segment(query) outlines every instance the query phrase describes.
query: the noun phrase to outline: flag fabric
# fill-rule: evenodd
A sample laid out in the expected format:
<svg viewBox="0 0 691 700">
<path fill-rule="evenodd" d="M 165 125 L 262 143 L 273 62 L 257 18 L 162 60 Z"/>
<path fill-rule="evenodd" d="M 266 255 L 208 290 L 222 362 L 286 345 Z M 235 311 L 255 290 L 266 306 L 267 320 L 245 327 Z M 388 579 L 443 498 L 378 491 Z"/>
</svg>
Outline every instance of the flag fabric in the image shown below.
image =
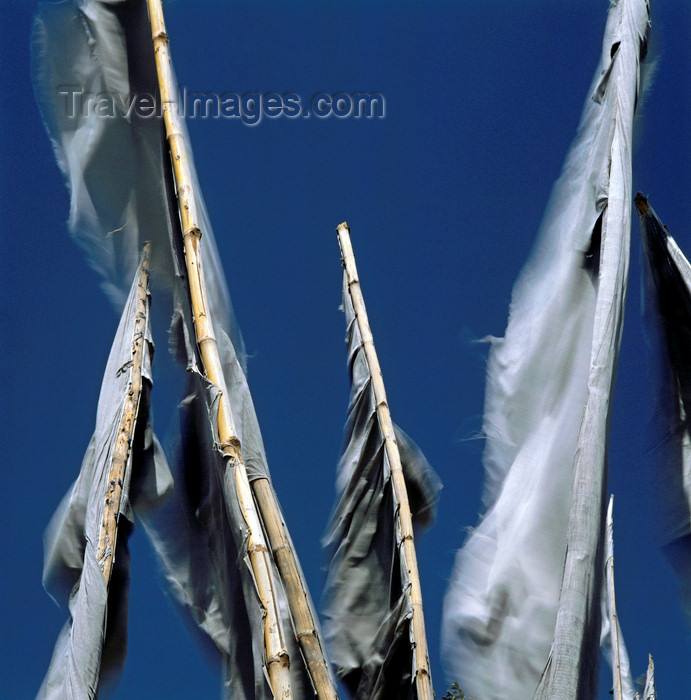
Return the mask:
<svg viewBox="0 0 691 700">
<path fill-rule="evenodd" d="M 610 5 L 601 58 L 575 139 L 551 196 L 534 251 L 514 288 L 505 337 L 493 340 L 489 359 L 483 431 L 486 438 L 484 514 L 458 554 L 443 607 L 442 646 L 449 679 L 457 680 L 465 692 L 488 700 L 532 698 L 550 656 L 562 585 L 575 473 L 585 458 L 591 471 L 585 480 L 596 492 L 591 513 L 581 513 L 591 530 L 585 565 L 590 567 L 591 589 L 585 593 L 594 619 L 580 622 L 594 632 L 589 649 L 598 647 L 600 571 L 593 557 L 601 538 L 602 498 L 609 399 L 618 349 L 628 264 L 631 134 L 639 71 L 639 57 L 643 55 L 648 24 L 646 0 L 621 0 Z M 554 691 L 550 697 L 589 697 L 592 692 Z M 596 674 L 597 660 L 589 668 Z"/>
<path fill-rule="evenodd" d="M 114 677 L 123 665 L 126 649 L 127 609 L 127 592 L 129 577 L 128 534 L 132 526 L 134 513 L 139 515 L 171 491 L 172 481 L 166 460 L 154 436 L 149 419 L 151 379 L 151 363 L 153 351 L 148 313 L 149 298 L 147 293 L 142 369 L 142 388 L 135 431 L 123 481 L 113 573 L 108 589 L 97 558 L 100 531 L 111 464 L 125 399 L 130 389 L 139 277 L 138 273 L 129 294 L 109 356 L 100 392 L 95 430 L 83 460 L 78 478 L 66 495 L 45 532 L 44 586 L 58 601 L 68 601 L 71 618 L 60 633 L 48 671 L 38 694 L 38 698 L 95 698 L 101 683 Z"/>
<path fill-rule="evenodd" d="M 654 673 L 654 665 L 652 655 L 649 655 L 649 665 L 646 673 L 645 684 L 643 694 L 643 700 L 656 700 L 657 696 L 656 693 Z"/>
<path fill-rule="evenodd" d="M 682 601 L 687 617 L 691 621 L 691 425 L 688 420 L 691 415 L 691 265 L 646 200 L 638 194 L 637 203 L 641 212 L 640 223 L 647 263 L 646 316 L 654 365 L 656 407 L 653 415 L 655 435 L 654 459 L 656 490 L 660 499 L 658 525 L 664 551 L 679 578 L 682 588 Z"/>
<path fill-rule="evenodd" d="M 595 94 L 610 117 L 608 127 L 611 139 L 600 182 L 606 187 L 606 207 L 602 213 L 599 289 L 596 307 L 587 401 L 584 410 L 575 459 L 564 567 L 556 625 L 550 655 L 536 694 L 537 700 L 555 697 L 586 697 L 594 693 L 599 669 L 597 647 L 601 624 L 597 599 L 602 591 L 597 569 L 602 556 L 602 534 L 604 515 L 604 496 L 607 478 L 608 427 L 622 327 L 628 265 L 632 199 L 631 182 L 633 126 L 635 110 L 640 96 L 641 63 L 647 52 L 650 19 L 648 0 L 621 0 L 611 5 L 603 45 L 603 62 L 607 61 Z"/>
<path fill-rule="evenodd" d="M 145 524 L 158 555 L 171 594 L 185 616 L 192 620 L 215 647 L 222 667 L 223 697 L 229 700 L 273 700 L 268 680 L 264 647 L 264 614 L 251 569 L 246 545 L 247 527 L 239 505 L 234 467 L 220 446 L 217 430 L 217 414 L 221 388 L 204 378 L 196 346 L 186 284 L 181 280 L 176 307 L 178 340 L 188 358 L 189 381 L 186 396 L 181 403 L 180 424 L 173 460 L 176 488 L 175 495 Z M 258 478 L 270 479 L 262 438 L 247 381 L 231 341 L 223 329 L 217 328 L 216 334 L 228 395 L 250 482 Z M 299 698 L 313 695 L 303 660 L 294 635 L 286 597 L 278 573 L 272 563 L 273 586 L 284 634 L 283 640 L 289 654 L 293 697 Z"/>
<path fill-rule="evenodd" d="M 611 667 L 613 674 L 613 693 L 617 700 L 640 700 L 635 688 L 630 668 L 630 663 L 616 609 L 615 598 L 613 556 L 613 496 L 611 496 L 608 504 L 605 534 L 603 591 L 601 596 L 602 624 L 600 643 L 601 648 Z"/>
<path fill-rule="evenodd" d="M 36 98 L 60 168 L 70 193 L 68 228 L 103 281 L 102 287 L 120 313 L 145 239 L 152 242 L 151 282 L 162 318 L 171 313 L 176 271 L 169 240 L 179 217 L 168 175 L 170 164 L 163 123 L 147 6 L 145 0 L 70 0 L 55 4 L 42 4 L 34 23 L 32 38 L 32 69 Z M 207 300 L 213 319 L 228 329 L 244 369 L 245 359 L 244 345 L 234 317 L 214 237 L 191 157 L 196 209 L 204 235 L 201 243 L 209 292 Z M 189 141 L 183 121 L 184 137 Z"/>
<path fill-rule="evenodd" d="M 103 280 L 103 288 L 118 309 L 126 296 L 124 281 L 134 268 L 132 252 L 143 238 L 152 240 L 151 284 L 157 291 L 157 313 L 173 318 L 170 335 L 172 352 L 190 371 L 189 387 L 180 407 L 180 429 L 173 457 L 176 489 L 164 508 L 146 516 L 145 527 L 159 556 L 164 576 L 183 611 L 201 629 L 201 638 L 210 641 L 223 667 L 225 698 L 272 698 L 266 676 L 262 608 L 247 560 L 245 522 L 238 503 L 234 474 L 219 446 L 216 415 L 221 388 L 205 380 L 195 342 L 176 195 L 161 112 L 150 25 L 145 0 L 69 0 L 63 3 L 42 5 L 33 28 L 33 69 L 35 92 L 59 164 L 71 195 L 68 227 Z M 214 236 L 190 158 L 206 285 L 205 301 L 218 343 L 226 385 L 249 479 L 269 478 L 261 436 L 245 376 L 245 348 L 234 316 Z M 290 657 L 295 697 L 311 695 L 300 652 L 295 642 L 283 589 L 274 569 L 274 583 Z M 141 108 L 154 103 L 154 114 Z M 183 136 L 190 142 L 183 122 Z"/>
<path fill-rule="evenodd" d="M 351 382 L 351 388 L 344 444 L 337 470 L 337 488 L 340 496 L 323 541 L 332 555 L 324 595 L 325 639 L 335 671 L 353 697 L 363 700 L 378 698 L 416 698 L 413 664 L 414 648 L 410 626 L 412 609 L 409 592 L 410 583 L 401 541 L 397 539 L 393 490 L 382 430 L 379 424 L 370 374 L 346 280 L 344 275 L 343 298 L 347 329 L 348 364 Z M 419 449 L 405 433 L 394 426 L 414 524 L 425 527 L 433 521 L 441 484 Z"/>
</svg>

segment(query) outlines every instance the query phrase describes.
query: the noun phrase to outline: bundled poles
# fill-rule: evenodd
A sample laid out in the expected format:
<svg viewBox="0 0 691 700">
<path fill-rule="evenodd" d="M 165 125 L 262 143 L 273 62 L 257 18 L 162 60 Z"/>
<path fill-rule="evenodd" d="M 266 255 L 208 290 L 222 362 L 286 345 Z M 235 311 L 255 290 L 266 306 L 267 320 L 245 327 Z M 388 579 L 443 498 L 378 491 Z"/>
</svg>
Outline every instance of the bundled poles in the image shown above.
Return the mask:
<svg viewBox="0 0 691 700">
<path fill-rule="evenodd" d="M 308 595 L 295 556 L 291 541 L 288 535 L 273 488 L 266 478 L 254 479 L 251 484 L 257 505 L 260 511 L 276 565 L 280 574 L 288 601 L 296 637 L 304 658 L 306 666 L 318 698 L 326 700 L 334 700 L 338 697 L 326 659 L 324 648 L 318 630 L 318 626 L 308 602 Z"/>
<path fill-rule="evenodd" d="M 118 520 L 126 468 L 129 459 L 135 431 L 140 399 L 142 391 L 142 365 L 145 341 L 145 332 L 148 313 L 147 300 L 149 285 L 149 264 L 151 252 L 151 245 L 148 241 L 143 248 L 138 284 L 135 319 L 132 340 L 132 363 L 130 369 L 129 387 L 123 406 L 108 478 L 102 519 L 100 528 L 97 555 L 97 561 L 103 573 L 107 588 L 110 582 L 115 556 Z"/>
<path fill-rule="evenodd" d="M 253 573 L 265 613 L 265 650 L 271 688 L 276 698 L 291 698 L 289 667 L 290 661 L 280 620 L 271 574 L 271 550 L 285 591 L 296 636 L 317 696 L 324 700 L 335 700 L 337 695 L 319 636 L 317 620 L 312 611 L 300 569 L 272 487 L 267 478 L 259 478 L 249 482 L 231 409 L 213 329 L 213 320 L 209 317 L 200 242 L 202 233 L 196 209 L 196 201 L 182 126 L 175 105 L 174 85 L 160 0 L 148 0 L 157 71 L 167 139 L 170 150 L 177 192 L 196 338 L 206 376 L 222 390 L 218 410 L 218 434 L 222 449 L 228 456 L 235 473 L 239 501 L 249 534 L 247 546 Z"/>
<path fill-rule="evenodd" d="M 384 447 L 390 466 L 394 500 L 394 514 L 397 539 L 401 544 L 410 581 L 410 599 L 412 607 L 412 619 L 411 624 L 414 647 L 414 670 L 416 691 L 418 700 L 431 700 L 433 696 L 424 621 L 421 591 L 414 540 L 411 510 L 399 450 L 387 401 L 381 370 L 375 349 L 360 284 L 350 237 L 350 230 L 345 222 L 336 227 L 348 288 L 370 375 L 377 408 L 377 416 L 384 441 Z"/>
<path fill-rule="evenodd" d="M 174 83 L 168 49 L 168 42 L 160 0 L 148 0 L 148 4 L 159 89 L 163 108 L 166 136 L 170 150 L 177 192 L 196 339 L 207 379 L 221 389 L 217 419 L 218 434 L 221 448 L 228 458 L 235 475 L 239 504 L 247 526 L 247 552 L 264 613 L 264 645 L 270 686 L 275 697 L 282 700 L 292 697 L 289 667 L 290 662 L 281 626 L 271 573 L 270 556 L 254 502 L 231 410 L 211 318 L 208 313 L 206 289 L 201 256 L 201 234 L 188 156 L 179 114 L 177 113 Z"/>
</svg>

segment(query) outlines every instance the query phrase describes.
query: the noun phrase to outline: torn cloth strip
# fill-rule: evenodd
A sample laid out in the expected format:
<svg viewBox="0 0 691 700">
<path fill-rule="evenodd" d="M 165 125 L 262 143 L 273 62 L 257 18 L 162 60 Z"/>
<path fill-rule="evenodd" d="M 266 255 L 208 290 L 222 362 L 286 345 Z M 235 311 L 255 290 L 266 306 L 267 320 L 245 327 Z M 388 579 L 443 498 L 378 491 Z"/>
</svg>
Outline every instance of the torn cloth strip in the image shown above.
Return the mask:
<svg viewBox="0 0 691 700">
<path fill-rule="evenodd" d="M 133 338 L 138 288 L 138 273 L 125 306 L 110 353 L 103 379 L 98 406 L 95 431 L 83 460 L 79 476 L 52 518 L 45 535 L 44 586 L 59 601 L 68 601 L 71 618 L 59 636 L 49 668 L 38 695 L 44 699 L 79 698 L 94 698 L 101 683 L 111 679 L 121 670 L 126 652 L 127 602 L 129 567 L 127 540 L 135 510 L 138 514 L 164 497 L 172 489 L 172 481 L 165 457 L 154 437 L 149 421 L 152 345 L 148 315 L 148 303 L 142 369 L 143 384 L 134 438 L 123 482 L 113 574 L 107 591 L 104 575 L 97 561 L 97 552 L 107 486 L 123 407 L 131 379 Z"/>
<path fill-rule="evenodd" d="M 658 525 L 664 551 L 679 578 L 682 588 L 682 601 L 687 617 L 691 621 L 691 346 L 691 265 L 651 207 L 639 218 L 647 261 L 646 294 L 646 319 L 653 353 L 656 406 L 653 415 L 655 435 L 653 454 L 659 506 Z"/>
<path fill-rule="evenodd" d="M 589 687 L 597 673 L 601 571 L 597 558 L 603 517 L 601 483 L 604 478 L 608 404 L 618 349 L 628 264 L 631 129 L 638 73 L 647 27 L 647 12 L 644 0 L 611 3 L 602 54 L 575 139 L 547 207 L 533 253 L 514 287 L 505 337 L 493 340 L 488 365 L 483 431 L 486 436 L 484 514 L 458 553 L 444 603 L 441 643 L 448 677 L 457 681 L 466 693 L 488 700 L 526 700 L 533 697 L 550 655 L 558 612 L 566 552 L 576 455 L 587 459 L 590 471 L 585 481 L 594 489 L 593 510 L 580 516 L 588 519 L 590 538 L 583 558 L 591 580 L 590 589 L 582 592 L 590 603 L 583 624 L 590 636 L 585 646 L 592 654 L 582 681 Z M 555 691 L 550 697 L 571 698 L 592 696 L 590 689 Z M 586 434 L 580 431 L 589 404 L 590 425 Z"/>
<path fill-rule="evenodd" d="M 389 464 L 378 419 L 371 379 L 346 281 L 344 276 L 343 302 L 346 316 L 349 370 L 351 378 L 350 402 L 345 430 L 345 442 L 337 470 L 337 486 L 341 495 L 324 539 L 325 545 L 332 554 L 324 596 L 325 637 L 336 672 L 353 696 L 360 698 L 414 698 L 413 647 L 410 626 L 412 611 L 409 593 L 410 584 L 402 546 L 395 529 L 395 506 Z M 394 428 L 415 525 L 429 525 L 434 517 L 440 482 L 416 445 L 400 429 Z"/>
</svg>

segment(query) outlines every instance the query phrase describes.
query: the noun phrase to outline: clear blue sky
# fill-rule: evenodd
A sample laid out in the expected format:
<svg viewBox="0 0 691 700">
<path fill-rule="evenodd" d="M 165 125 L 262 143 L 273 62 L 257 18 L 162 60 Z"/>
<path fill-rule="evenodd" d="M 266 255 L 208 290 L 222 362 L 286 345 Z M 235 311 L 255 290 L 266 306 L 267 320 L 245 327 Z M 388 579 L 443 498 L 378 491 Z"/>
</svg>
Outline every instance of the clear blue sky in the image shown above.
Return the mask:
<svg viewBox="0 0 691 700">
<path fill-rule="evenodd" d="M 348 398 L 336 224 L 348 220 L 394 419 L 419 443 L 445 484 L 435 528 L 417 541 L 436 695 L 447 688 L 438 652 L 441 605 L 454 554 L 480 509 L 482 442 L 471 439 L 481 425 L 486 347 L 472 340 L 504 333 L 511 287 L 529 252 L 551 188 L 573 136 L 600 51 L 607 0 L 503 2 L 203 3 L 171 0 L 165 4 L 171 50 L 180 83 L 192 90 L 295 93 L 378 91 L 386 97 L 385 119 L 265 119 L 254 128 L 229 120 L 197 120 L 189 123 L 195 158 L 235 307 L 251 357 L 249 375 L 275 485 L 313 594 L 318 601 L 324 577 L 320 539 L 334 502 L 334 474 Z M 0 10 L 5 36 L 0 46 L 2 173 L 2 418 L 4 454 L 0 493 L 2 651 L 0 655 L 0 698 L 30 698 L 37 692 L 65 616 L 41 589 L 42 531 L 77 472 L 93 427 L 100 382 L 117 319 L 67 232 L 68 197 L 35 105 L 29 74 L 29 35 L 34 2 L 3 2 Z M 640 246 L 635 222 L 625 328 L 613 411 L 610 456 L 610 488 L 615 494 L 615 548 L 618 609 L 635 676 L 645 671 L 648 651 L 654 655 L 660 698 L 689 698 L 691 648 L 672 572 L 654 542 L 653 465 L 646 455 L 651 403 L 640 307 Z M 643 191 L 686 253 L 691 255 L 691 49 L 691 7 L 686 0 L 652 0 L 652 50 L 659 68 L 635 126 L 634 189 Z M 147 541 L 138 531 L 131 541 L 130 654 L 117 698 L 214 698 L 219 692 L 216 678 L 161 591 Z M 166 377 L 156 376 L 156 432 L 165 436 L 172 393 Z M 603 666 L 602 698 L 607 697 L 609 668 Z"/>
</svg>

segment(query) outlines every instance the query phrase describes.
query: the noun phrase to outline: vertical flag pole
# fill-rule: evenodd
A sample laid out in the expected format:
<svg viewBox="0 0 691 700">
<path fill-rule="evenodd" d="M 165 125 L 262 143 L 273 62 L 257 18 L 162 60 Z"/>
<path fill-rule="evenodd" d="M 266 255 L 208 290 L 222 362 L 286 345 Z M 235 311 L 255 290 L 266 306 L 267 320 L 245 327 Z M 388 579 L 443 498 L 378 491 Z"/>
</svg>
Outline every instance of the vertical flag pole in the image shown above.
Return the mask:
<svg viewBox="0 0 691 700">
<path fill-rule="evenodd" d="M 185 255 L 197 344 L 207 378 L 221 389 L 217 420 L 219 441 L 234 470 L 239 503 L 248 528 L 247 551 L 261 603 L 264 609 L 264 643 L 269 681 L 275 698 L 282 700 L 292 697 L 290 682 L 289 660 L 274 593 L 269 553 L 255 506 L 232 414 L 211 319 L 208 314 L 206 288 L 201 256 L 201 235 L 186 145 L 177 108 L 167 37 L 160 0 L 147 0 L 151 26 L 159 88 L 167 138 L 172 160 L 177 191 Z"/>
<path fill-rule="evenodd" d="M 148 310 L 149 266 L 151 245 L 148 241 L 144 246 L 139 270 L 138 291 L 136 305 L 136 315 L 132 340 L 132 362 L 129 386 L 122 410 L 107 485 L 97 551 L 97 561 L 105 577 L 106 588 L 110 583 L 115 557 L 118 521 L 125 473 L 130 454 L 135 431 L 142 386 L 142 365 L 144 346 L 146 342 L 145 333 Z"/>
<path fill-rule="evenodd" d="M 329 668 L 317 624 L 308 601 L 308 596 L 295 555 L 273 488 L 266 477 L 252 480 L 251 484 L 256 502 L 261 514 L 273 555 L 285 589 L 296 637 L 301 650 L 316 693 L 319 700 L 336 700 L 338 696 Z"/>
<path fill-rule="evenodd" d="M 634 117 L 640 77 L 640 62 L 649 27 L 649 6 L 646 0 L 624 0 L 611 6 L 609 20 L 617 23 L 616 43 L 605 47 L 612 59 L 608 80 L 605 119 L 610 120 L 611 138 L 607 159 L 607 195 L 602 213 L 600 260 L 587 397 L 575 454 L 564 567 L 553 641 L 548 661 L 534 696 L 536 700 L 582 696 L 592 692 L 596 667 L 593 663 L 596 616 L 592 614 L 599 594 L 594 570 L 597 562 L 605 513 L 604 496 L 606 481 L 609 417 L 621 337 L 630 251 L 631 163 L 631 146 Z"/>
<path fill-rule="evenodd" d="M 432 700 L 433 696 L 426 637 L 421 590 L 413 533 L 412 519 L 406 486 L 385 391 L 382 374 L 375 348 L 361 289 L 351 242 L 349 228 L 344 221 L 336 228 L 344 267 L 346 272 L 348 289 L 362 340 L 363 347 L 372 380 L 372 385 L 377 407 L 377 413 L 385 444 L 386 453 L 389 461 L 396 509 L 396 528 L 401 541 L 411 583 L 412 623 L 414 645 L 415 680 L 418 700 Z"/>
</svg>

